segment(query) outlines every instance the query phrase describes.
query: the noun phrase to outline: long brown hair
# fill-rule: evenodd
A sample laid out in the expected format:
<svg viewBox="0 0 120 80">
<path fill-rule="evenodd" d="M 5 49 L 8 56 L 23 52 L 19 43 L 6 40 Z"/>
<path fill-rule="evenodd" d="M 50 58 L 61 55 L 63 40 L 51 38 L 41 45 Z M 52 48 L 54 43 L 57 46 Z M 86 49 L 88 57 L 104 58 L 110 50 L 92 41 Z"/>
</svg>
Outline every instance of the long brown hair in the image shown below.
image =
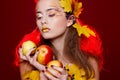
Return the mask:
<svg viewBox="0 0 120 80">
<path fill-rule="evenodd" d="M 81 66 L 79 67 L 84 69 L 86 73 L 86 77 L 89 78 L 92 74 L 93 70 L 94 71 L 90 64 L 89 64 L 88 60 L 88 56 L 85 52 L 81 51 L 80 46 L 80 37 L 79 37 L 77 32 L 75 28 L 71 26 L 71 28 L 70 26 L 67 34 L 67 35 L 65 39 L 64 52 L 64 54 L 69 61 L 76 64 L 76 65 Z"/>
</svg>

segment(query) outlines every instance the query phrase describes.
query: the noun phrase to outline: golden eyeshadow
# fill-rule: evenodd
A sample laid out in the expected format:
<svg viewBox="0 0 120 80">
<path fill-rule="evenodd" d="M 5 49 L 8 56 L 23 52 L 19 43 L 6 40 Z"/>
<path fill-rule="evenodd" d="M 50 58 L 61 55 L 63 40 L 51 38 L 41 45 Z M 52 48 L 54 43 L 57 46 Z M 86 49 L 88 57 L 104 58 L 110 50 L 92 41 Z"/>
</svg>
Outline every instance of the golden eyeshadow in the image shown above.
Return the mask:
<svg viewBox="0 0 120 80">
<path fill-rule="evenodd" d="M 60 12 L 59 12 L 57 10 L 49 12 L 50 15 L 54 14 L 59 15 L 61 15 Z"/>
</svg>

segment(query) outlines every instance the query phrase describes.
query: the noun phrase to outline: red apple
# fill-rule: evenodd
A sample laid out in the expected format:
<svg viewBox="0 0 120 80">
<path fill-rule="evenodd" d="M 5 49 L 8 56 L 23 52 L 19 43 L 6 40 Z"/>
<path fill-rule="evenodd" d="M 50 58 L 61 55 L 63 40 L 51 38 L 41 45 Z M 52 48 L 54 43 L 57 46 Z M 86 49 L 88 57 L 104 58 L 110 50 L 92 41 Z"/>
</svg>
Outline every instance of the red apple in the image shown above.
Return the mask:
<svg viewBox="0 0 120 80">
<path fill-rule="evenodd" d="M 45 65 L 50 61 L 53 59 L 53 53 L 52 48 L 47 45 L 43 45 L 39 46 L 36 50 L 37 51 L 39 51 L 37 59 L 40 64 L 44 64 Z"/>
<path fill-rule="evenodd" d="M 24 42 L 23 41 L 22 48 L 23 55 L 26 55 L 28 51 L 34 47 L 37 47 L 37 45 L 32 41 L 29 40 Z"/>
<path fill-rule="evenodd" d="M 47 67 L 51 67 L 52 69 L 52 66 L 55 66 L 63 68 L 63 64 L 59 61 L 57 60 L 54 60 L 50 61 L 47 65 Z M 47 70 L 47 73 L 53 76 L 55 75 L 53 74 Z M 54 69 L 53 70 L 59 73 L 60 72 Z"/>
<path fill-rule="evenodd" d="M 62 69 L 63 65 L 60 61 L 56 60 L 54 60 L 50 61 L 47 65 L 49 67 L 51 67 L 51 65 L 58 66 L 56 67 L 61 67 Z"/>
</svg>

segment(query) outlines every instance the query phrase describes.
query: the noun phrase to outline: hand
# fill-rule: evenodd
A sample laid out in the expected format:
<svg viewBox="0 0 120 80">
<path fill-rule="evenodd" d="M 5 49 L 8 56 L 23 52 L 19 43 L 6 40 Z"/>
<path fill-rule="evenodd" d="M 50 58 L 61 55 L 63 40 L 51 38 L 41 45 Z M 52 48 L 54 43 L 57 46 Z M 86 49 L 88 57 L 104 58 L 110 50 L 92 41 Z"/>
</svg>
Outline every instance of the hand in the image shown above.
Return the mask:
<svg viewBox="0 0 120 80">
<path fill-rule="evenodd" d="M 28 52 L 25 56 L 23 55 L 22 48 L 19 48 L 19 51 L 20 59 L 28 61 L 28 62 L 39 70 L 41 70 L 39 71 L 45 70 L 45 66 L 39 63 L 38 62 L 37 60 L 37 56 L 39 52 L 35 52 L 33 56 L 30 56 L 30 54 L 37 48 L 33 48 L 28 51 Z"/>
<path fill-rule="evenodd" d="M 60 67 L 54 66 L 51 67 L 53 68 L 49 68 L 49 66 L 46 70 L 45 72 L 44 70 L 44 75 L 50 80 L 67 80 L 68 74 L 67 74 L 65 69 Z"/>
<path fill-rule="evenodd" d="M 26 56 L 23 55 L 22 48 L 18 48 L 20 49 L 18 50 L 20 59 L 24 60 L 28 61 L 27 60 Z"/>
</svg>

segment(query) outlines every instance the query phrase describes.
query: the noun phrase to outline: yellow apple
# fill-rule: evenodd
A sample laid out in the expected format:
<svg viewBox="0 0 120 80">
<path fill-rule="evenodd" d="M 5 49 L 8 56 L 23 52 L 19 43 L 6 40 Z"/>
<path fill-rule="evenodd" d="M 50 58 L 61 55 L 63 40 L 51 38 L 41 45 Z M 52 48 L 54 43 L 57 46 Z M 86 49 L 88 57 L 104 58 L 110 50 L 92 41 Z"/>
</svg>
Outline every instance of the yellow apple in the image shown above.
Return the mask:
<svg viewBox="0 0 120 80">
<path fill-rule="evenodd" d="M 62 69 L 63 65 L 60 61 L 56 60 L 53 60 L 51 61 L 47 64 L 47 67 L 51 67 L 53 65 L 54 66 L 61 67 Z"/>
<path fill-rule="evenodd" d="M 41 45 L 35 50 L 38 51 L 39 51 L 37 59 L 40 64 L 44 64 L 45 65 L 50 61 L 53 59 L 53 53 L 52 48 L 47 45 Z"/>
<path fill-rule="evenodd" d="M 57 60 L 54 60 L 50 61 L 47 65 L 47 67 L 51 67 L 52 69 L 52 66 L 55 66 L 63 68 L 63 64 L 59 61 Z M 47 70 L 47 73 L 53 76 L 55 75 L 53 74 Z M 54 69 L 53 70 L 59 73 L 60 72 Z"/>
<path fill-rule="evenodd" d="M 24 42 L 23 41 L 22 48 L 23 55 L 26 55 L 29 50 L 35 47 L 37 47 L 37 45 L 32 41 L 29 40 Z"/>
</svg>

